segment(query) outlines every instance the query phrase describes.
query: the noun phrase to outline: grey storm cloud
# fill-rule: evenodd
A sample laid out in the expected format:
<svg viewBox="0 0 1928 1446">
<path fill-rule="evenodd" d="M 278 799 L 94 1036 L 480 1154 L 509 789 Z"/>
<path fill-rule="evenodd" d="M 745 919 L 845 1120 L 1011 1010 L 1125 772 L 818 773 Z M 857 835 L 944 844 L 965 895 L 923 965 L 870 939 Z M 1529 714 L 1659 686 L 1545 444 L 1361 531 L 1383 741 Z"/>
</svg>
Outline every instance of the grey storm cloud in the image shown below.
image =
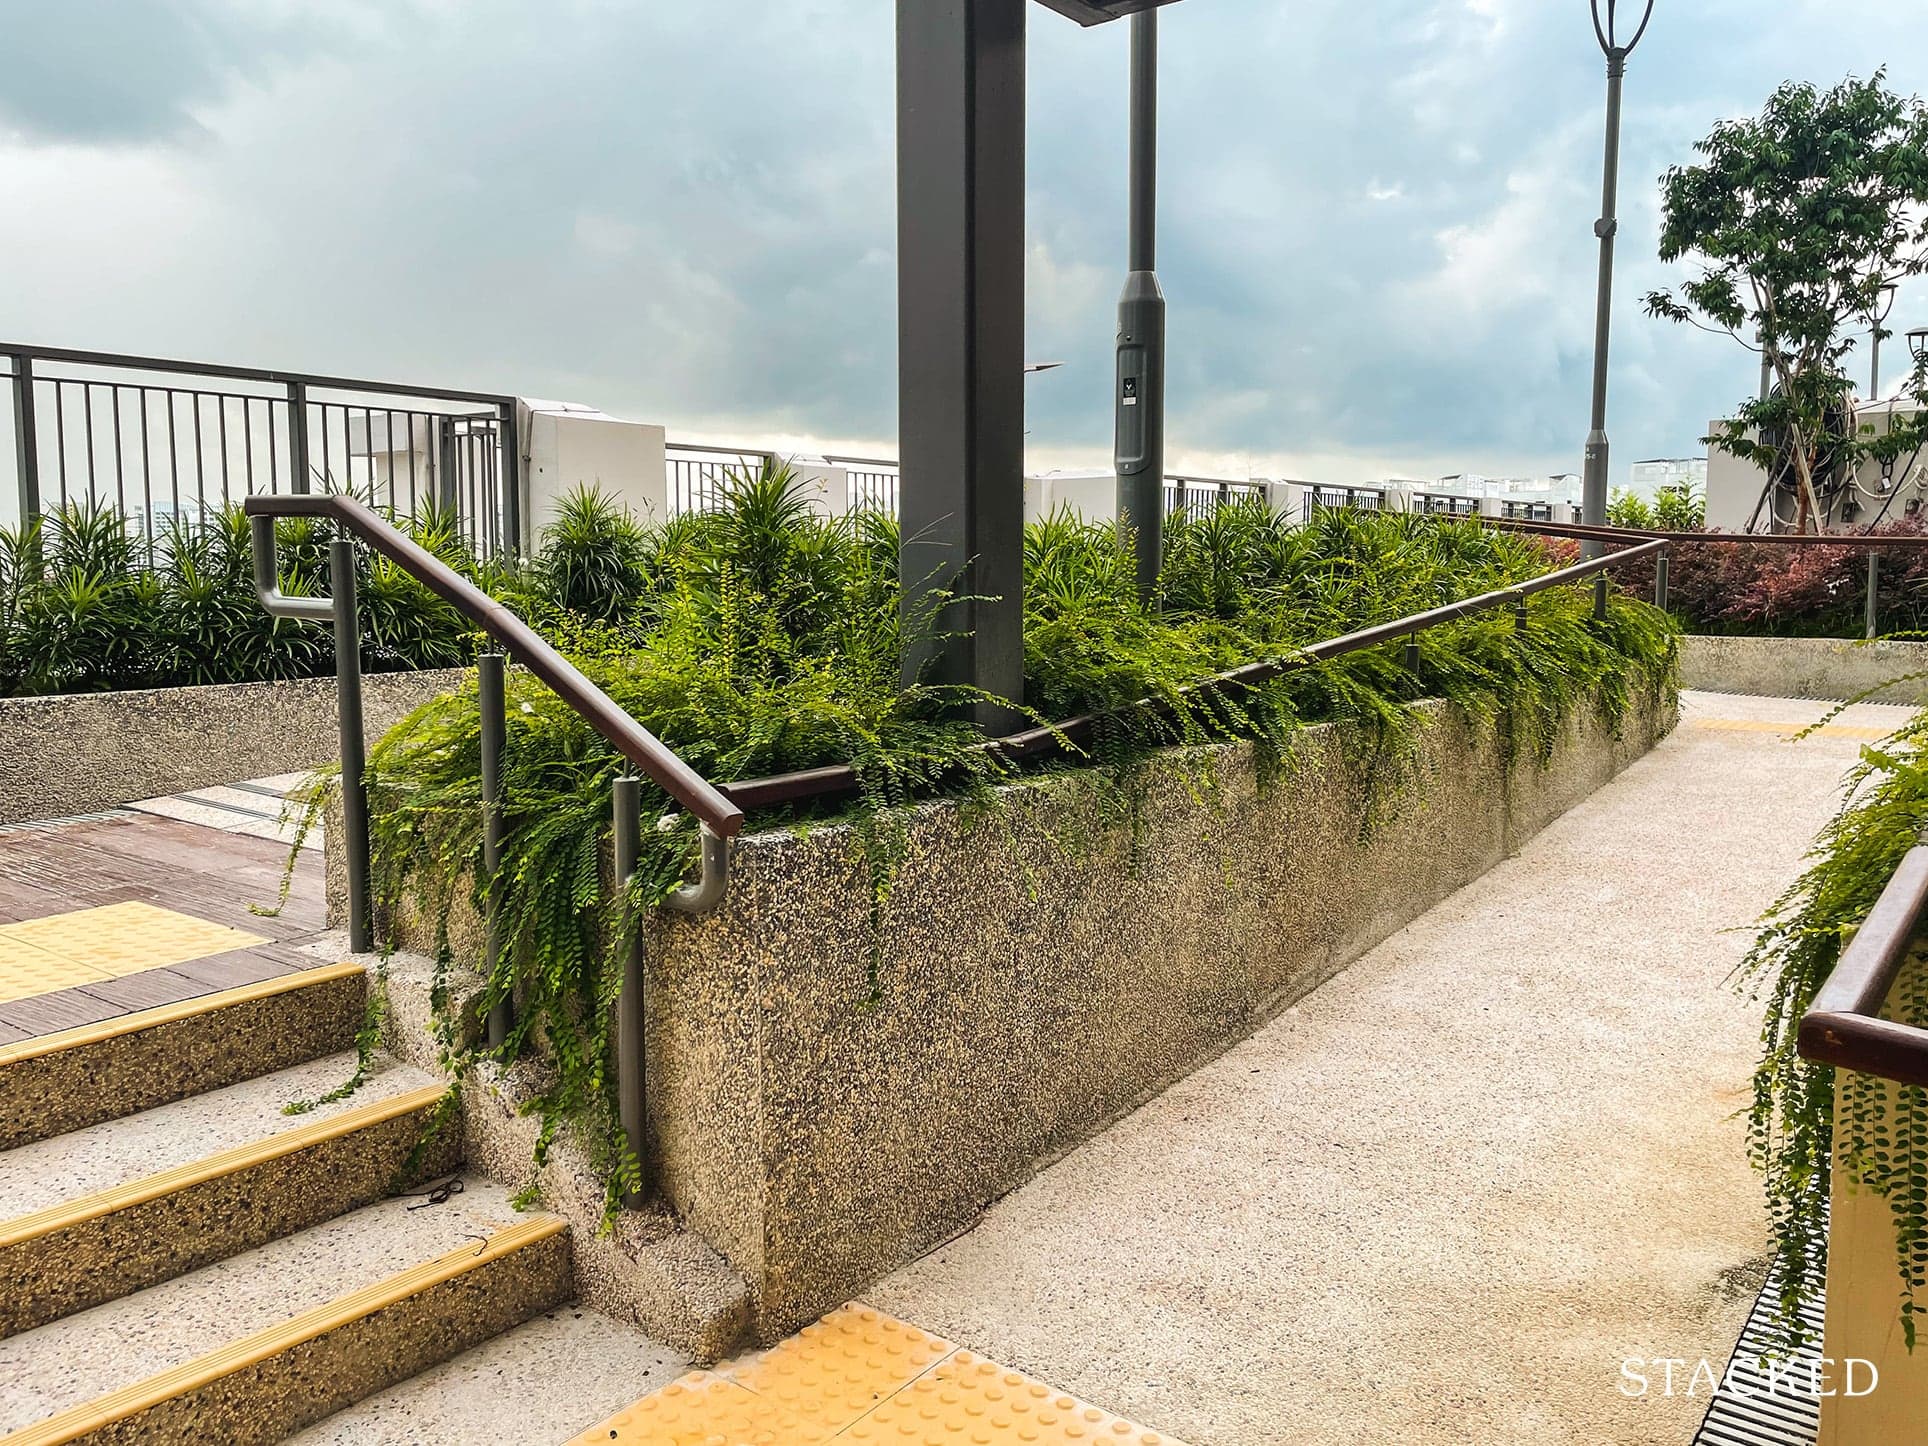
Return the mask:
<svg viewBox="0 0 1928 1446">
<path fill-rule="evenodd" d="M 0 336 L 572 397 L 709 436 L 808 437 L 887 446 L 896 426 L 892 5 L 886 0 L 508 4 L 507 0 L 0 0 Z M 1585 428 L 1603 77 L 1582 0 L 1188 0 L 1165 11 L 1161 272 L 1171 305 L 1173 445 L 1191 465 L 1351 476 L 1573 468 Z M 1743 353 L 1640 315 L 1637 293 L 1668 278 L 1654 258 L 1654 179 L 1721 115 L 1750 109 L 1788 75 L 1829 81 L 1885 63 L 1904 89 L 1928 84 L 1928 43 L 1880 0 L 1665 0 L 1629 78 L 1613 428 L 1618 458 L 1683 453 L 1752 377 Z M 1051 458 L 1107 455 L 1112 312 L 1123 264 L 1125 27 L 1085 31 L 1037 8 L 1030 41 L 1029 353 L 1067 365 L 1029 384 L 1031 446 Z"/>
</svg>

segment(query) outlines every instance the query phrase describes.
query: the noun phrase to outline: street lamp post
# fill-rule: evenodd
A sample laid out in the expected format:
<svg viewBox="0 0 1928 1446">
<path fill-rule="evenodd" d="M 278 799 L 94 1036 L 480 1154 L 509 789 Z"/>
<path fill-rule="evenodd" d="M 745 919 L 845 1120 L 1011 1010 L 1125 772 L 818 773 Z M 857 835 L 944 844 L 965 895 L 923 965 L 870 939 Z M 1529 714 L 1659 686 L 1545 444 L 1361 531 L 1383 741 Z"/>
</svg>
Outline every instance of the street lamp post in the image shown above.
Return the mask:
<svg viewBox="0 0 1928 1446">
<path fill-rule="evenodd" d="M 1118 306 L 1116 389 L 1114 397 L 1114 462 L 1117 515 L 1133 539 L 1136 583 L 1141 598 L 1150 599 L 1156 587 L 1162 554 L 1164 446 L 1165 303 L 1156 272 L 1157 10 L 1147 10 L 1131 17 L 1129 231 L 1128 274 Z"/>
<path fill-rule="evenodd" d="M 1614 242 L 1617 226 L 1617 198 L 1622 90 L 1627 60 L 1646 31 L 1655 0 L 1647 0 L 1642 17 L 1631 39 L 1622 44 L 1617 34 L 1617 0 L 1606 0 L 1604 21 L 1601 0 L 1591 0 L 1595 33 L 1606 60 L 1608 82 L 1601 214 L 1593 229 L 1600 243 L 1590 430 L 1587 438 L 1583 478 L 1583 522 L 1597 526 L 1606 522 L 1610 446 L 1606 432 L 1608 355 L 1610 339 Z M 1585 546 L 1586 556 L 1597 556 L 1603 550 L 1597 542 Z"/>
<path fill-rule="evenodd" d="M 1880 361 L 1882 329 L 1892 312 L 1897 294 L 1897 285 L 1888 282 L 1881 287 L 1877 306 L 1871 314 L 1871 348 L 1869 401 L 1878 400 L 1880 395 Z"/>
<path fill-rule="evenodd" d="M 1871 312 L 1870 402 L 1878 400 L 1880 393 L 1880 352 L 1883 327 L 1892 311 L 1897 293 L 1897 285 L 1889 283 L 1881 287 L 1876 305 Z M 1865 610 L 1865 635 L 1870 641 L 1878 635 L 1879 578 L 1879 552 L 1871 546 L 1866 553 Z M 1887 472 L 1891 469 L 1884 468 L 1884 491 Z"/>
</svg>

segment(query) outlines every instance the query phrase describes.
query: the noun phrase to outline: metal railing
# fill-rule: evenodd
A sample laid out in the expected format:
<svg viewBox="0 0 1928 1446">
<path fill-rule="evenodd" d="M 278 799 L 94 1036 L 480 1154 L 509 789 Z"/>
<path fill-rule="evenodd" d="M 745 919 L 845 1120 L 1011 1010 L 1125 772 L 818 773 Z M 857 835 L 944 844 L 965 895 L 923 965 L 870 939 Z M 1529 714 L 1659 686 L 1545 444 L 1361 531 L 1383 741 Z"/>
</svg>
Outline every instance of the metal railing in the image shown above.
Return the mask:
<svg viewBox="0 0 1928 1446">
<path fill-rule="evenodd" d="M 669 512 L 673 515 L 714 510 L 721 502 L 727 477 L 732 474 L 753 474 L 767 465 L 776 465 L 777 459 L 775 452 L 756 449 L 741 449 L 693 444 L 669 443 L 667 450 Z"/>
<path fill-rule="evenodd" d="M 1863 591 L 1863 627 L 1866 640 L 1879 637 L 1880 609 L 1879 557 L 1889 551 L 1917 551 L 1928 547 L 1928 535 L 1824 534 L 1683 532 L 1563 523 L 1527 524 L 1497 518 L 1492 525 L 1541 535 L 1612 544 L 1658 539 L 1686 545 L 1730 546 L 1753 545 L 1840 548 L 1869 554 Z"/>
<path fill-rule="evenodd" d="M 403 516 L 417 517 L 432 507 L 454 515 L 468 544 L 483 556 L 521 549 L 522 539 L 517 403 L 511 396 L 167 359 L 0 342 L 10 404 L 18 517 L 24 520 L 72 505 L 116 508 L 143 537 L 151 558 L 175 519 L 197 525 L 216 511 L 253 496 L 345 492 Z"/>
<path fill-rule="evenodd" d="M 848 485 L 848 507 L 851 512 L 870 511 L 895 516 L 899 513 L 901 494 L 901 471 L 899 463 L 892 459 L 826 456 L 825 461 L 845 468 Z"/>
<path fill-rule="evenodd" d="M 1656 593 L 1664 607 L 1666 541 L 1651 541 L 1536 577 L 1519 584 L 1314 644 L 1294 654 L 1253 663 L 1194 686 L 1250 688 L 1292 671 L 1389 642 L 1403 644 L 1408 667 L 1416 663 L 1417 635 L 1427 630 L 1483 611 L 1513 607 L 1517 627 L 1528 626 L 1527 597 L 1548 589 L 1605 576 L 1610 570 L 1652 557 L 1657 563 Z M 718 790 L 745 810 L 850 794 L 860 787 L 856 769 L 842 764 L 720 785 Z M 989 740 L 973 746 L 1012 763 L 1049 756 L 1087 743 L 1100 720 L 1098 715 L 1083 716 Z M 1148 698 L 1137 705 L 1140 709 L 1161 706 Z"/>
<path fill-rule="evenodd" d="M 1550 502 L 1535 501 L 1501 500 L 1501 516 L 1506 519 L 1550 523 L 1554 520 L 1554 505 Z"/>
<path fill-rule="evenodd" d="M 1201 520 L 1221 508 L 1253 498 L 1266 500 L 1265 483 L 1173 475 L 1166 477 L 1164 487 L 1164 505 L 1167 516 L 1184 516 L 1192 520 Z"/>
<path fill-rule="evenodd" d="M 1412 510 L 1425 515 L 1435 515 L 1455 517 L 1473 517 L 1479 515 L 1479 500 L 1473 497 L 1461 494 L 1415 491 L 1410 494 L 1413 503 Z"/>
<path fill-rule="evenodd" d="M 277 617 L 333 623 L 337 669 L 343 822 L 351 950 L 362 952 L 373 947 L 370 846 L 361 694 L 360 639 L 354 551 L 357 541 L 387 557 L 458 610 L 500 647 L 478 659 L 485 871 L 499 867 L 503 820 L 502 761 L 506 747 L 505 674 L 510 659 L 542 681 L 631 764 L 700 822 L 701 876 L 664 900 L 668 907 L 693 914 L 716 906 L 727 887 L 731 840 L 742 828 L 743 811 L 620 707 L 516 615 L 372 510 L 345 495 L 257 496 L 246 499 L 257 593 L 268 612 Z M 628 948 L 617 1007 L 620 1116 L 626 1139 L 640 1162 L 644 1140 L 644 962 L 640 935 Z M 275 528 L 277 517 L 317 516 L 332 521 L 329 597 L 283 595 L 280 590 Z M 640 865 L 641 837 L 641 780 L 627 771 L 615 784 L 612 798 L 615 887 L 623 890 Z M 511 1002 L 505 998 L 490 1010 L 489 1041 L 499 1047 L 512 1024 Z"/>
<path fill-rule="evenodd" d="M 1303 519 L 1309 522 L 1320 509 L 1349 509 L 1371 511 L 1385 510 L 1386 494 L 1384 489 L 1349 486 L 1318 484 L 1308 488 L 1305 494 L 1303 508 Z"/>
</svg>

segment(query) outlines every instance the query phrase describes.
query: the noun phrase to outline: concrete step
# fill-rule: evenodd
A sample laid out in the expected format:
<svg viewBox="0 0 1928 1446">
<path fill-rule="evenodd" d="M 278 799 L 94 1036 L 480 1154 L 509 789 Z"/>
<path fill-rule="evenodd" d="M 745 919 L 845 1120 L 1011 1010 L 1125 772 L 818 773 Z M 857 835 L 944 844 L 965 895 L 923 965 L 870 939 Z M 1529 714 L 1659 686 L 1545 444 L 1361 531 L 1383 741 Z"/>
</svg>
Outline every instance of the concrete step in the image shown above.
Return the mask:
<svg viewBox="0 0 1928 1446">
<path fill-rule="evenodd" d="M 518 1216 L 500 1187 L 475 1183 L 442 1203 L 403 1198 L 372 1205 L 215 1264 L 0 1342 L 0 1429 L 5 1446 L 48 1446 L 75 1441 L 275 1441 L 555 1307 L 572 1294 L 566 1226 L 553 1215 Z"/>
<path fill-rule="evenodd" d="M 550 1446 L 571 1439 L 639 1397 L 675 1380 L 690 1364 L 687 1357 L 579 1303 L 540 1316 L 419 1375 L 325 1419 L 292 1439 L 291 1446 L 416 1446 L 425 1442 L 485 1442 Z"/>
<path fill-rule="evenodd" d="M 371 1089 L 327 1111 L 294 1117 L 268 1113 L 318 1080 L 316 1070 L 252 1082 L 0 1155 L 0 1178 L 10 1182 L 0 1201 L 43 1202 L 0 1223 L 0 1339 L 121 1297 L 385 1198 L 406 1181 L 447 1173 L 460 1157 L 460 1127 L 452 1122 L 431 1131 L 446 1098 L 446 1088 L 409 1069 L 378 1074 Z M 348 1067 L 345 1060 L 322 1078 L 340 1082 Z"/>
<path fill-rule="evenodd" d="M 0 1045 L 0 1150 L 11 1148 L 128 1115 L 351 1048 L 365 1016 L 367 980 L 361 965 L 341 964 L 309 970 L 22 1041 Z"/>
</svg>

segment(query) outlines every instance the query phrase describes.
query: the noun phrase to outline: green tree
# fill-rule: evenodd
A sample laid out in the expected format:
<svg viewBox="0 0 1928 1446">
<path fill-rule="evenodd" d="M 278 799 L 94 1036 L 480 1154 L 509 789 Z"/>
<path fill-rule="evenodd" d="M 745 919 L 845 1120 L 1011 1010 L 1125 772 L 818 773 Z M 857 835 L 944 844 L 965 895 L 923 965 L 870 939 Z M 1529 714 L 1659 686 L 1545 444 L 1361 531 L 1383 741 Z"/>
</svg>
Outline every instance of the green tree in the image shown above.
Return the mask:
<svg viewBox="0 0 1928 1446">
<path fill-rule="evenodd" d="M 1749 349 L 1764 352 L 1778 386 L 1768 400 L 1748 399 L 1704 441 L 1710 446 L 1774 472 L 1785 441 L 1796 479 L 1798 531 L 1818 530 L 1825 515 L 1816 491 L 1816 461 L 1832 455 L 1853 468 L 1869 457 L 1888 461 L 1921 445 L 1928 432 L 1927 409 L 1877 438 L 1856 435 L 1848 403 L 1854 387 L 1842 366 L 1856 331 L 1880 310 L 1882 288 L 1928 271 L 1928 112 L 1919 98 L 1894 95 L 1880 70 L 1866 82 L 1850 78 L 1822 94 L 1812 84 L 1788 82 L 1774 92 L 1758 117 L 1721 121 L 1695 148 L 1703 162 L 1671 169 L 1662 177 L 1662 260 L 1696 262 L 1699 274 L 1673 291 L 1653 291 L 1644 300 L 1649 314 L 1731 336 Z M 1928 409 L 1928 367 L 1916 364 L 1906 391 Z"/>
</svg>

